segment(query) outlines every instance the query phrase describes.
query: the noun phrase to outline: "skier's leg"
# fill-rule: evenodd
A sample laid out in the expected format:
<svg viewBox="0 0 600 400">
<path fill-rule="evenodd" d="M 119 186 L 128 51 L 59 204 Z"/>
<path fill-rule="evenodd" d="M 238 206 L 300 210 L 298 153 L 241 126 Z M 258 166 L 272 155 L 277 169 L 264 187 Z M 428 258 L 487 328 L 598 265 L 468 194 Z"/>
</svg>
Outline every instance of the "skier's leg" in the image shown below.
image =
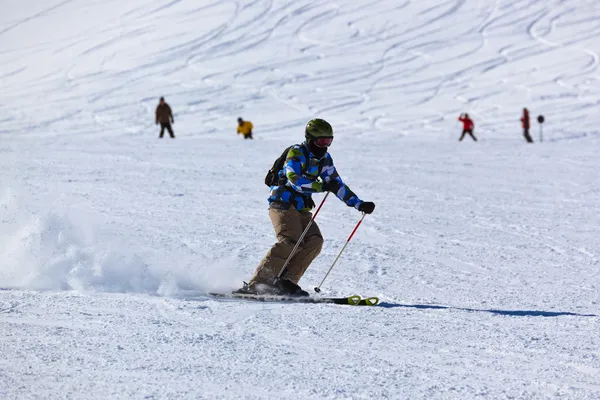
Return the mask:
<svg viewBox="0 0 600 400">
<path fill-rule="evenodd" d="M 299 211 L 293 208 L 286 210 L 282 210 L 270 208 L 269 213 L 277 238 L 277 242 L 272 246 L 258 266 L 250 281 L 250 285 L 263 284 L 271 285 L 281 270 L 286 260 L 303 232 L 302 217 Z"/>
<path fill-rule="evenodd" d="M 459 141 L 462 141 L 464 137 L 466 134 L 466 130 L 463 130 L 461 135 L 459 139 Z"/>
<path fill-rule="evenodd" d="M 471 130 L 468 132 L 470 136 L 471 136 L 474 141 L 477 141 L 477 139 L 474 135 L 472 130 Z"/>
<path fill-rule="evenodd" d="M 172 127 L 170 123 L 167 123 L 166 127 L 167 127 L 168 132 L 171 138 L 175 138 L 174 133 Z"/>
<path fill-rule="evenodd" d="M 297 284 L 314 259 L 318 256 L 321 251 L 323 243 L 323 238 L 319 229 L 315 221 L 313 221 L 302 243 L 297 252 L 288 264 L 286 273 L 283 277 Z M 312 214 L 309 212 L 301 212 L 302 218 L 302 230 L 304 230 L 312 218 Z"/>
<path fill-rule="evenodd" d="M 159 136 L 159 138 L 163 138 L 164 134 L 165 126 L 162 122 L 161 124 L 161 128 Z"/>
</svg>

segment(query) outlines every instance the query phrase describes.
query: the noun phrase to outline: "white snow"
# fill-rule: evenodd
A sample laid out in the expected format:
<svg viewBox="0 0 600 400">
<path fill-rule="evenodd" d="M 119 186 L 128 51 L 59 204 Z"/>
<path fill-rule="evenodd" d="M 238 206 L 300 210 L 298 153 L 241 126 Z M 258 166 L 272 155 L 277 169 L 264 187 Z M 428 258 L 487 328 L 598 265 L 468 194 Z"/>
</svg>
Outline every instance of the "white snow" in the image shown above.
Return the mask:
<svg viewBox="0 0 600 400">
<path fill-rule="evenodd" d="M 472 399 L 600 399 L 600 181 L 598 174 L 600 143 L 600 8 L 596 0 L 321 1 L 4 0 L 0 17 L 0 223 L 0 399 Z M 367 216 L 323 286 L 323 295 L 379 296 L 383 304 L 377 307 L 221 301 L 206 297 L 208 291 L 234 289 L 248 278 L 275 238 L 268 218 L 264 174 L 284 147 L 303 140 L 303 125 L 314 116 L 331 121 L 337 134 L 330 150 L 342 177 L 362 199 L 378 204 L 374 214 Z M 316 219 L 325 237 L 325 248 L 300 282 L 309 291 L 320 282 L 361 215 L 330 197 Z M 175 140 L 159 138 L 152 113 L 162 95 L 175 111 Z M 473 115 L 479 142 L 459 141 L 461 111 Z M 245 141 L 234 132 L 238 115 L 255 124 L 255 141 Z M 523 141 L 519 120 L 523 106 L 531 110 L 533 145 Z M 546 116 L 541 144 L 536 116 Z"/>
</svg>

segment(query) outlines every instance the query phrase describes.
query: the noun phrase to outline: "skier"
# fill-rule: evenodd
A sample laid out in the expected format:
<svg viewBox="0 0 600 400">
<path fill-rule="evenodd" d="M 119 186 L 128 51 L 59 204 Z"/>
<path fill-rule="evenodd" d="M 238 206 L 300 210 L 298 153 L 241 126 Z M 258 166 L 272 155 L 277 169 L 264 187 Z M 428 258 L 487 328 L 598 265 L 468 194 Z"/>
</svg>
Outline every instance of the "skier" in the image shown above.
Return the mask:
<svg viewBox="0 0 600 400">
<path fill-rule="evenodd" d="M 297 251 L 288 263 L 284 274 L 276 280 L 288 257 L 312 218 L 311 210 L 315 205 L 311 197 L 313 193 L 331 192 L 349 206 L 367 214 L 372 213 L 375 207 L 374 202 L 365 202 L 359 199 L 342 180 L 335 167 L 328 149 L 333 140 L 333 130 L 330 124 L 322 119 L 312 119 L 307 124 L 305 130 L 305 142 L 291 146 L 285 157 L 283 168 L 279 173 L 279 185 L 271 186 L 269 201 L 269 214 L 278 240 L 271 248 L 258 266 L 249 283 L 236 293 L 269 294 L 295 296 L 308 296 L 307 292 L 301 289 L 298 283 L 310 264 L 321 251 L 323 238 L 317 225 L 313 221 Z"/>
<path fill-rule="evenodd" d="M 523 131 L 523 135 L 528 143 L 532 143 L 533 141 L 529 133 L 530 126 L 530 122 L 529 113 L 527 108 L 523 108 L 523 112 L 522 116 L 520 120 L 522 124 Z"/>
<path fill-rule="evenodd" d="M 473 132 L 474 126 L 474 122 L 472 121 L 467 113 L 463 114 L 461 114 L 458 119 L 460 121 L 463 123 L 463 129 L 462 134 L 460 137 L 459 141 L 462 141 L 464 137 L 467 133 L 472 137 L 475 142 L 478 139 L 474 136 Z"/>
<path fill-rule="evenodd" d="M 170 106 L 165 102 L 164 97 L 161 97 L 158 105 L 155 112 L 155 121 L 157 126 L 160 122 L 161 128 L 159 138 L 163 138 L 165 128 L 166 128 L 171 138 L 175 138 L 174 133 L 171 126 L 171 123 L 174 123 L 174 118 Z"/>
<path fill-rule="evenodd" d="M 238 118 L 238 122 L 237 133 L 239 134 L 243 134 L 245 140 L 246 139 L 253 139 L 252 134 L 253 125 L 251 121 L 245 121 L 240 117 Z"/>
</svg>

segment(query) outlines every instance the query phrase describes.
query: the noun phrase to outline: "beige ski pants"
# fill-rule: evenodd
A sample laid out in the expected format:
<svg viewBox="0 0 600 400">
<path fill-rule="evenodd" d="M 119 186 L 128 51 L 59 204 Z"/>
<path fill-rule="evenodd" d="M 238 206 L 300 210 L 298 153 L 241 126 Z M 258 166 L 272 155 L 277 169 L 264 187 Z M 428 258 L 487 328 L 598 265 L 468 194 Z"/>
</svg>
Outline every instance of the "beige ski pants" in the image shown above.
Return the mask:
<svg viewBox="0 0 600 400">
<path fill-rule="evenodd" d="M 249 284 L 272 284 L 279 273 L 292 250 L 312 218 L 312 214 L 307 211 L 299 211 L 293 208 L 285 210 L 270 208 L 269 213 L 276 235 L 277 241 L 271 248 L 258 266 Z M 295 254 L 288 264 L 285 273 L 282 277 L 297 284 L 313 260 L 321 252 L 323 241 L 322 234 L 314 221 Z"/>
</svg>

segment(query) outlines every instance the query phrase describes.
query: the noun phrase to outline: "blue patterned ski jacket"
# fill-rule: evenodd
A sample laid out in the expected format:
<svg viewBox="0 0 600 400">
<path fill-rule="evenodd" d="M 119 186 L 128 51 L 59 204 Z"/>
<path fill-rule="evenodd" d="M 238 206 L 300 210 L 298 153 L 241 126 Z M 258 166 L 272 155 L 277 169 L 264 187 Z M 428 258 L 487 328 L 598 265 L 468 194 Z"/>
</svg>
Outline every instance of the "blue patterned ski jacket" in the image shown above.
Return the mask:
<svg viewBox="0 0 600 400">
<path fill-rule="evenodd" d="M 311 194 L 324 192 L 322 182 L 326 183 L 337 197 L 351 207 L 358 208 L 362 202 L 342 180 L 335 167 L 331 155 L 327 152 L 320 160 L 310 153 L 305 143 L 292 146 L 288 152 L 283 168 L 279 173 L 280 178 L 286 177 L 286 184 L 279 186 L 271 186 L 271 194 L 268 200 L 271 205 L 286 208 L 292 206 L 299 210 L 305 211 L 310 210 L 315 206 L 311 198 Z M 320 163 L 323 167 L 319 172 Z M 305 154 L 309 155 L 308 160 Z"/>
</svg>

